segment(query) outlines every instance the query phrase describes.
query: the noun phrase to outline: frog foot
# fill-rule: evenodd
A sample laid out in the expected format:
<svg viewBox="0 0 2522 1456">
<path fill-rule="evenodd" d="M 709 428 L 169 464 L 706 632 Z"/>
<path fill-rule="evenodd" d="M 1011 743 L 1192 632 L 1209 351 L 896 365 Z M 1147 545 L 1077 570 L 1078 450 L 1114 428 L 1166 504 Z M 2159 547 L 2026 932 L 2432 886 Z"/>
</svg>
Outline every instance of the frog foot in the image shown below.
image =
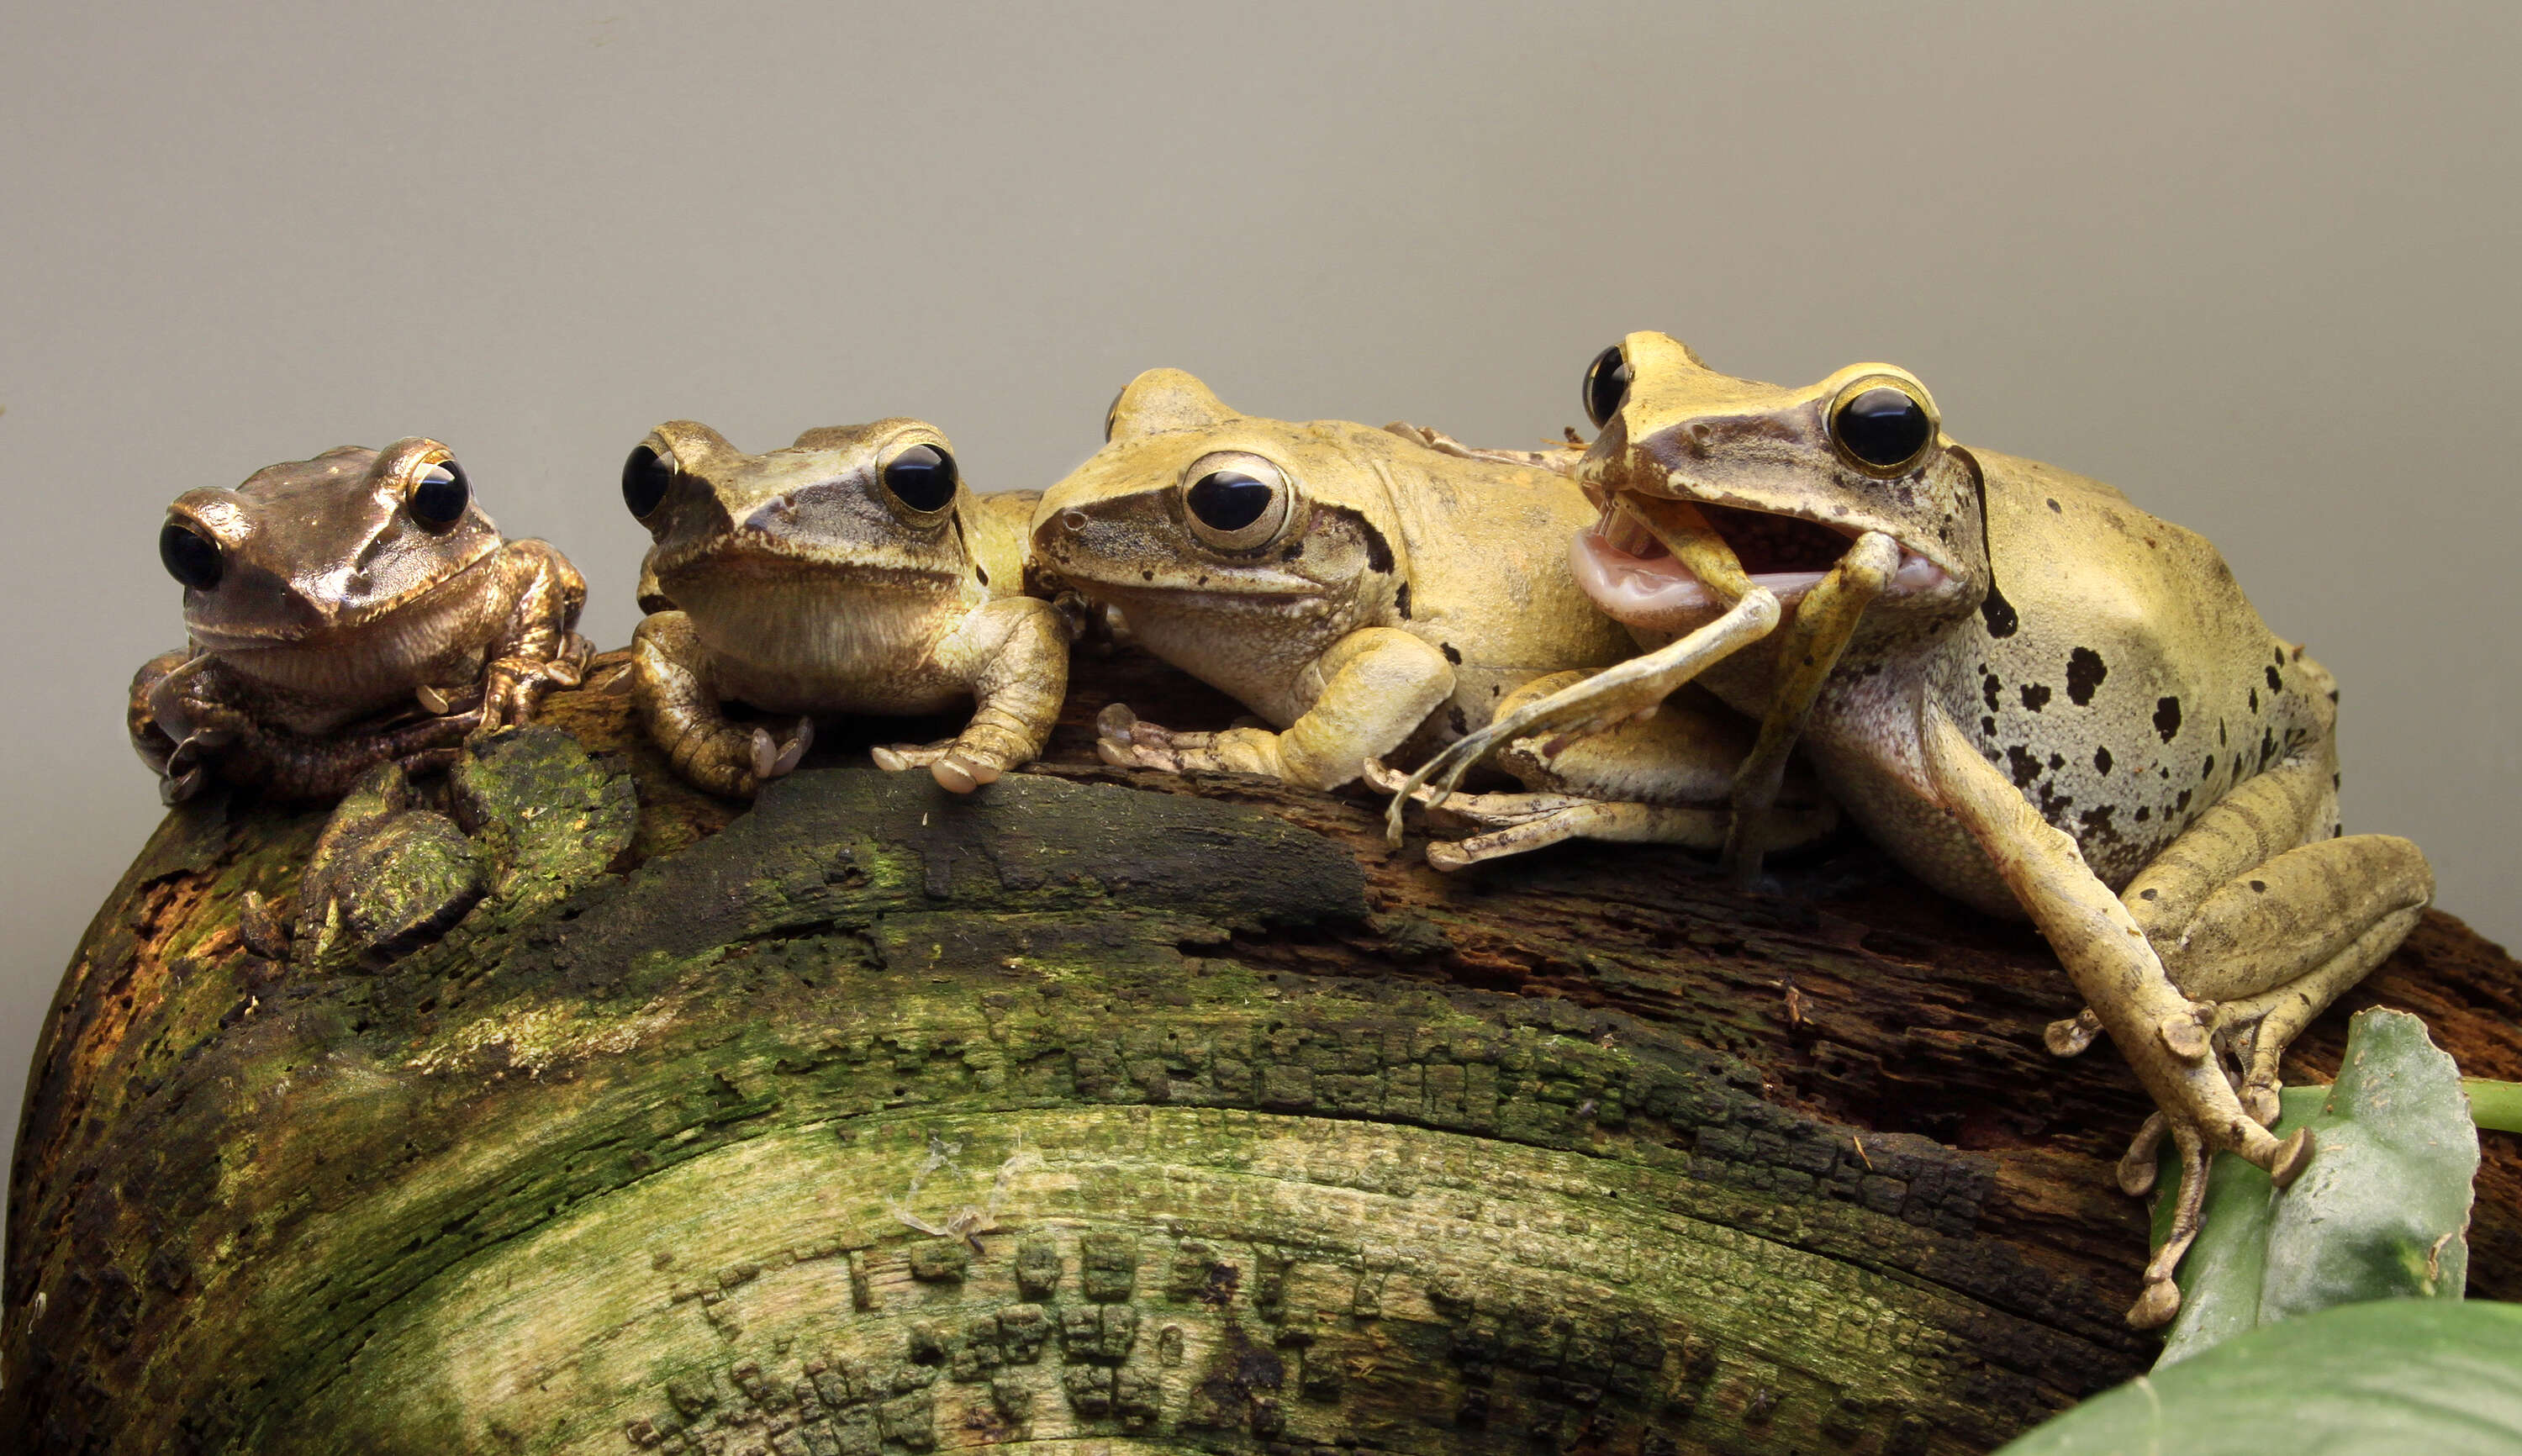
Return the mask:
<svg viewBox="0 0 2522 1456">
<path fill-rule="evenodd" d="M 2158 1179 L 2161 1144 L 2167 1135 L 2172 1140 L 2180 1160 L 2180 1180 L 2169 1233 L 2143 1271 L 2141 1292 L 2125 1317 L 2129 1327 L 2141 1330 L 2157 1329 L 2171 1321 L 2181 1307 L 2181 1295 L 2173 1274 L 2200 1232 L 2209 1172 L 2210 1143 L 2199 1127 L 2156 1112 L 2148 1117 L 2115 1170 L 2119 1187 L 2130 1197 L 2141 1197 L 2152 1191 Z M 2272 1184 L 2281 1191 L 2291 1186 L 2309 1163 L 2315 1148 L 2309 1128 L 2297 1130 L 2281 1143 L 2267 1170 Z"/>
<path fill-rule="evenodd" d="M 754 796 L 764 783 L 792 772 L 811 746 L 815 735 L 811 718 L 799 717 L 782 736 L 762 726 L 730 723 L 712 729 L 698 730 L 672 746 L 671 755 L 678 769 L 694 782 L 713 793 L 741 798 Z"/>
<path fill-rule="evenodd" d="M 1604 800 L 1554 792 L 1442 794 L 1430 785 L 1409 786 L 1408 775 L 1369 759 L 1362 776 L 1377 791 L 1403 795 L 1425 808 L 1431 821 L 1451 826 L 1469 826 L 1480 831 L 1454 841 L 1431 841 L 1427 847 L 1427 862 L 1439 870 L 1453 871 L 1480 862 L 1526 852 L 1572 838 L 1627 842 L 1676 843 L 1703 849 L 1720 848 L 1725 839 L 1730 815 L 1723 809 L 1678 807 Z"/>
<path fill-rule="evenodd" d="M 549 658 L 521 654 L 495 658 L 485 671 L 479 695 L 480 715 L 469 735 L 475 738 L 531 721 L 542 698 L 555 688 L 576 686 L 583 681 L 585 663 L 592 654 L 592 641 L 575 633 L 566 633 Z M 447 714 L 458 704 L 442 690 L 424 686 L 419 693 L 421 705 L 434 713 Z"/>
<path fill-rule="evenodd" d="M 1276 733 L 1262 728 L 1235 728 L 1217 732 L 1173 730 L 1140 720 L 1125 704 L 1110 703 L 1098 715 L 1098 754 L 1107 765 L 1151 768 L 1178 774 L 1193 772 L 1227 772 L 1283 777 Z"/>
<path fill-rule="evenodd" d="M 2060 1057 L 2070 1057 L 2081 1055 L 2098 1039 L 2104 1029 L 2098 1013 L 2086 1007 L 2075 1016 L 2050 1022 L 2044 1030 L 2044 1044 L 2049 1052 Z"/>
<path fill-rule="evenodd" d="M 1002 777 L 1004 768 L 958 737 L 923 745 L 900 744 L 875 746 L 869 751 L 874 762 L 887 772 L 899 772 L 925 766 L 937 783 L 952 792 L 967 794 Z"/>
</svg>

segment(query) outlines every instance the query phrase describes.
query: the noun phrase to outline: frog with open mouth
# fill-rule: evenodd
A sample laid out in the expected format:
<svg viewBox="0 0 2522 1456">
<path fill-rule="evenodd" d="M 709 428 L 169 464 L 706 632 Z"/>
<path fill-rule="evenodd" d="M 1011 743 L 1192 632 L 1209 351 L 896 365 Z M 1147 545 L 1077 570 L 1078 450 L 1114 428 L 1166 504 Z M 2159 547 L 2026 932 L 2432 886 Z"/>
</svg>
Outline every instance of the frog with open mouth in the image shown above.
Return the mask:
<svg viewBox="0 0 2522 1456">
<path fill-rule="evenodd" d="M 957 736 L 935 744 L 877 747 L 872 756 L 889 771 L 924 766 L 945 789 L 968 793 L 1040 754 L 1065 693 L 1069 625 L 1051 602 L 1025 594 L 1024 542 L 1036 493 L 974 493 L 964 482 L 947 436 L 928 422 L 898 416 L 859 426 L 809 429 L 786 448 L 749 455 L 706 425 L 680 420 L 660 425 L 628 456 L 621 481 L 626 504 L 655 539 L 643 565 L 630 686 L 650 731 L 681 775 L 712 792 L 748 799 L 804 758 L 817 714 L 928 715 L 970 703 L 974 713 Z M 785 719 L 775 727 L 729 717 L 731 700 Z"/>
<path fill-rule="evenodd" d="M 1523 734 L 1599 732 L 1694 681 L 1761 722 L 1761 748 L 1800 738 L 1831 794 L 1898 862 L 1935 889 L 1992 914 L 2030 917 L 2064 962 L 2088 1010 L 2049 1028 L 2051 1050 L 2073 1056 L 2107 1029 L 2159 1106 L 2120 1168 L 2129 1193 L 2152 1186 L 2157 1144 L 2169 1133 L 2185 1169 L 2171 1237 L 2149 1265 L 2130 1323 L 2155 1327 L 2178 1310 L 2173 1271 L 2196 1233 L 2209 1154 L 2233 1151 L 2288 1186 L 2314 1152 L 2307 1132 L 2274 1138 L 2279 1057 L 2306 1023 L 2399 945 L 2432 895 L 2431 873 L 2416 846 L 2393 835 L 2339 835 L 2332 677 L 2267 629 L 2207 540 L 2138 509 L 2115 489 L 2053 467 L 1953 443 L 1924 384 L 1889 364 L 1857 364 L 1798 390 L 1719 374 L 1667 335 L 1638 332 L 1598 357 L 1586 380 L 1588 410 L 1601 432 L 1571 468 L 1601 511 L 1572 540 L 1571 567 L 1587 595 L 1655 649 L 1501 719 L 1422 766 L 1392 806 L 1431 781 L 1437 792 L 1493 743 Z"/>
<path fill-rule="evenodd" d="M 414 771 L 444 767 L 467 739 L 529 720 L 550 688 L 577 683 L 590 645 L 573 630 L 585 594 L 584 581 L 559 550 L 538 540 L 505 540 L 475 499 L 468 477 L 444 444 L 413 436 L 380 450 L 347 446 L 260 470 L 233 489 L 194 489 L 172 501 L 159 538 L 162 562 L 182 587 L 189 646 L 145 663 L 131 685 L 127 725 L 137 752 L 161 776 L 161 795 L 170 804 L 193 796 L 214 775 L 297 800 L 338 798 L 372 770 L 390 763 Z"/>
</svg>

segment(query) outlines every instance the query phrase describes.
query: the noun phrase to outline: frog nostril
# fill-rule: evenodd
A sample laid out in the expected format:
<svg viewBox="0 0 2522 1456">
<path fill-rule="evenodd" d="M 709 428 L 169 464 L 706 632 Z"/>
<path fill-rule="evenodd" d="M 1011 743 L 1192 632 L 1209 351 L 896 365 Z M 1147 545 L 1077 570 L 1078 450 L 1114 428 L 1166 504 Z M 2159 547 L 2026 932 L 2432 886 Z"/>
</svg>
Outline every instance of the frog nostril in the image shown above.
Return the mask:
<svg viewBox="0 0 2522 1456">
<path fill-rule="evenodd" d="M 1089 520 L 1085 513 L 1075 510 L 1063 512 L 1059 519 L 1061 527 L 1072 534 L 1081 533 L 1088 527 Z"/>
</svg>

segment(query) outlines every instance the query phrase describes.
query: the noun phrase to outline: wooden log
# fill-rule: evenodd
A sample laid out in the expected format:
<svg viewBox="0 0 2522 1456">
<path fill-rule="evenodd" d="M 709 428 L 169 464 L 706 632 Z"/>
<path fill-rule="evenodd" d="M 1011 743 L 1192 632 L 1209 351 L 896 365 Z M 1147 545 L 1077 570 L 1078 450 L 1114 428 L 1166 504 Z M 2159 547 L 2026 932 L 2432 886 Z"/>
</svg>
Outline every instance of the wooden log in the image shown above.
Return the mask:
<svg viewBox="0 0 2522 1456">
<path fill-rule="evenodd" d="M 1374 799 L 1111 769 L 1093 759 L 1092 715 L 1115 697 L 1173 727 L 1222 727 L 1234 705 L 1131 655 L 1080 662 L 1068 718 L 1045 764 L 965 800 L 870 767 L 846 733 L 748 811 L 683 789 L 603 690 L 618 654 L 549 711 L 560 733 L 506 739 L 449 793 L 490 865 L 490 892 L 443 939 L 400 957 L 304 966 L 256 955 L 239 932 L 245 893 L 287 897 L 326 816 L 215 794 L 171 814 L 97 917 L 65 977 L 38 1052 L 13 1168 L 0 1370 L 0 1436 L 28 1451 L 876 1453 L 1029 1441 L 1051 1450 L 1976 1452 L 2148 1364 L 2155 1341 L 2121 1323 L 2144 1251 L 2144 1208 L 2113 1191 L 2108 1169 L 2147 1107 L 2113 1052 L 2052 1059 L 2038 1034 L 2076 999 L 2037 938 L 1937 900 L 1854 841 L 1786 863 L 1764 894 L 1734 893 L 1683 852 L 1579 844 L 1448 877 L 1382 844 Z M 2348 1010 L 2380 1003 L 2419 1011 L 2472 1075 L 2522 1077 L 2522 967 L 2440 913 L 2297 1049 L 2291 1081 L 2334 1068 Z M 2492 1137 L 2473 1231 L 2472 1292 L 2522 1296 L 2522 1156 Z"/>
</svg>

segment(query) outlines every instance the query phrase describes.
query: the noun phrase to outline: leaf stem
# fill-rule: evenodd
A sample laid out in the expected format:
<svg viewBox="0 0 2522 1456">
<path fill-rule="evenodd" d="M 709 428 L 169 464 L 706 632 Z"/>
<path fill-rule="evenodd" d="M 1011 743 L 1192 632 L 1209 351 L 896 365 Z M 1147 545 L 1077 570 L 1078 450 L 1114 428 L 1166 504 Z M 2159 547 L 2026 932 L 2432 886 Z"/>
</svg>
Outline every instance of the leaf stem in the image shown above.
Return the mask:
<svg viewBox="0 0 2522 1456">
<path fill-rule="evenodd" d="M 2461 1085 L 2469 1100 L 2473 1119 L 2479 1128 L 2522 1134 L 2522 1083 L 2484 1079 L 2464 1078 Z"/>
</svg>

